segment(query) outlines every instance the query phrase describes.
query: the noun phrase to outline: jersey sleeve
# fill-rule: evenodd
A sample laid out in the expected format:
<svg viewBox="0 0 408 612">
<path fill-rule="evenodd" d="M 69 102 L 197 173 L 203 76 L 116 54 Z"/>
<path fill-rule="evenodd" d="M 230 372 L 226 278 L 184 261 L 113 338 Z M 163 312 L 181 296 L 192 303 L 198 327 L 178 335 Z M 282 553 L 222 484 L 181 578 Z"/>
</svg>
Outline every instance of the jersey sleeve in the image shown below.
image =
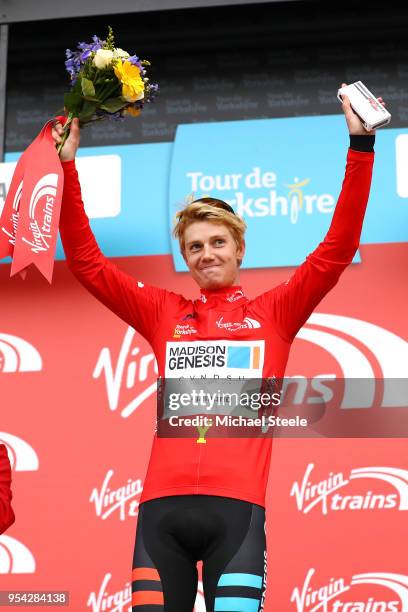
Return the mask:
<svg viewBox="0 0 408 612">
<path fill-rule="evenodd" d="M 86 289 L 112 311 L 151 342 L 171 292 L 147 285 L 135 279 L 122 271 L 101 252 L 90 227 L 89 220 L 84 209 L 75 161 L 62 162 L 64 173 L 64 188 L 60 220 L 60 234 L 66 257 L 68 267 Z"/>
<path fill-rule="evenodd" d="M 287 281 L 258 297 L 259 304 L 263 311 L 271 313 L 278 332 L 284 340 L 291 342 L 299 330 L 325 295 L 334 287 L 343 271 L 351 262 L 358 248 L 366 208 L 369 196 L 374 158 L 374 152 L 362 152 L 350 148 L 348 151 L 345 176 L 330 227 L 324 239 L 297 269 Z"/>
<path fill-rule="evenodd" d="M 15 516 L 11 505 L 12 495 L 10 487 L 11 485 L 11 469 L 6 448 L 4 444 L 0 444 L 0 534 L 10 527 L 15 522 Z"/>
</svg>

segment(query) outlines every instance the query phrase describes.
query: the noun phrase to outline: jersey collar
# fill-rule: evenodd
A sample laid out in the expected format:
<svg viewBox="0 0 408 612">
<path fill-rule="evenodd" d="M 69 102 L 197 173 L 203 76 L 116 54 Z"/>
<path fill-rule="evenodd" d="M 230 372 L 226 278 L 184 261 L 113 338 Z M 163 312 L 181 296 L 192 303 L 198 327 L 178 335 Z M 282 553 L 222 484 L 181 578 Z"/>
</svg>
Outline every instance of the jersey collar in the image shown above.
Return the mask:
<svg viewBox="0 0 408 612">
<path fill-rule="evenodd" d="M 237 285 L 228 287 L 213 290 L 205 289 L 201 289 L 201 296 L 197 303 L 201 303 L 206 307 L 211 308 L 217 306 L 227 306 L 231 305 L 231 308 L 249 301 L 241 286 Z"/>
</svg>

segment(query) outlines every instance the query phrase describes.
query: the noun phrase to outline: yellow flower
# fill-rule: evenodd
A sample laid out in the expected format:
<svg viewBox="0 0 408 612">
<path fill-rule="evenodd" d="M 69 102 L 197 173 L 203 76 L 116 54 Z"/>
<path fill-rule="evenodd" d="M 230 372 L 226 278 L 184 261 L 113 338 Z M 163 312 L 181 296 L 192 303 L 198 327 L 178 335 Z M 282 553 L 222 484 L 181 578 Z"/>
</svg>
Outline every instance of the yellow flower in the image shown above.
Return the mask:
<svg viewBox="0 0 408 612">
<path fill-rule="evenodd" d="M 122 95 L 125 100 L 129 102 L 134 102 L 143 98 L 144 96 L 144 82 L 141 77 L 139 68 L 128 61 L 124 62 L 120 61 L 115 64 L 114 69 L 115 74 L 122 84 Z"/>
</svg>

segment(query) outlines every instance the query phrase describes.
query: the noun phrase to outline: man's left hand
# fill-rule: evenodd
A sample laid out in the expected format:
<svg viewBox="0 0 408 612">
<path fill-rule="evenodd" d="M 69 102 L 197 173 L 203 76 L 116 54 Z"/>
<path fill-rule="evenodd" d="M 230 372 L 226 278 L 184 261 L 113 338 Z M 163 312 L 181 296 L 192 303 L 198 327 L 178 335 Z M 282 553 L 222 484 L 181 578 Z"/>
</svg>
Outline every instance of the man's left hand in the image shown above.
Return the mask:
<svg viewBox="0 0 408 612">
<path fill-rule="evenodd" d="M 348 96 L 342 93 L 342 100 L 343 98 L 342 106 L 345 116 L 349 132 L 352 135 L 375 135 L 376 130 L 367 131 L 364 127 L 361 121 L 357 115 L 353 110 L 350 103 Z M 381 104 L 385 106 L 385 104 L 382 97 L 376 98 Z M 346 83 L 342 83 L 342 87 L 348 86 Z"/>
</svg>

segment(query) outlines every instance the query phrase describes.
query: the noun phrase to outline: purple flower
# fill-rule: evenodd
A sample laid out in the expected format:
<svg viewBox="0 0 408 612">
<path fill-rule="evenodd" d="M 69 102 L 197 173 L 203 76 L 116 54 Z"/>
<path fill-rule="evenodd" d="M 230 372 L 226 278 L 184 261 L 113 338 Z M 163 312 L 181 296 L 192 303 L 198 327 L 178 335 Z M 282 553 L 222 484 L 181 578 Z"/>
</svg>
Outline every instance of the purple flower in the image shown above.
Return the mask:
<svg viewBox="0 0 408 612">
<path fill-rule="evenodd" d="M 134 56 L 129 56 L 127 59 L 131 64 L 137 66 L 140 70 L 143 75 L 145 71 L 143 67 L 138 56 L 136 55 L 132 55 Z"/>
<path fill-rule="evenodd" d="M 119 111 L 115 113 L 108 113 L 108 118 L 109 120 L 118 121 L 124 121 L 125 118 L 124 117 L 121 113 L 121 111 Z"/>
<path fill-rule="evenodd" d="M 122 115 L 122 111 L 118 111 L 114 113 L 110 113 L 106 111 L 100 110 L 102 109 L 97 109 L 95 114 L 98 118 L 103 119 L 107 119 L 113 121 L 122 121 L 124 120 L 124 116 Z"/>
<path fill-rule="evenodd" d="M 150 102 L 154 101 L 155 97 L 156 97 L 159 90 L 159 88 L 158 84 L 154 83 L 149 83 L 149 84 L 146 89 L 147 89 L 146 102 Z"/>
<path fill-rule="evenodd" d="M 87 51 L 91 52 L 96 51 L 102 47 L 103 42 L 98 39 L 92 43 L 86 43 L 84 42 L 78 43 L 78 49 L 79 49 L 83 52 L 87 52 Z"/>
<path fill-rule="evenodd" d="M 79 57 L 77 53 L 73 53 L 67 49 L 66 53 L 67 59 L 65 63 L 66 68 L 71 78 L 71 80 L 75 83 L 78 74 L 81 66 L 81 62 Z"/>
<path fill-rule="evenodd" d="M 93 35 L 92 39 L 94 43 L 94 49 L 95 51 L 102 47 L 104 43 L 104 41 L 100 39 L 97 35 Z"/>
<path fill-rule="evenodd" d="M 80 56 L 80 59 L 81 63 L 84 63 L 89 56 L 90 56 L 92 52 L 90 49 L 86 49 Z"/>
<path fill-rule="evenodd" d="M 79 50 L 74 52 L 69 49 L 66 50 L 66 54 L 67 60 L 65 64 L 67 70 L 70 75 L 72 81 L 75 83 L 77 76 L 82 64 L 89 58 L 91 54 L 101 48 L 104 42 L 95 35 L 93 35 L 93 43 L 79 42 L 77 46 Z"/>
</svg>

